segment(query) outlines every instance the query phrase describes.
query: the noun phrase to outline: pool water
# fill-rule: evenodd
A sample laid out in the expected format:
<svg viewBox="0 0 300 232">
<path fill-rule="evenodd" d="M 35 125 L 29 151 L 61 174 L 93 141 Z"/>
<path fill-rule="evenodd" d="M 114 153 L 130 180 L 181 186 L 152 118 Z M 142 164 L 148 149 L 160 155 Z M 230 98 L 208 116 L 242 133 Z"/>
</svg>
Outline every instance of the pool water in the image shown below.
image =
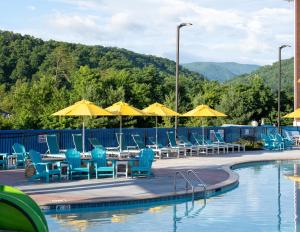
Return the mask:
<svg viewBox="0 0 300 232">
<path fill-rule="evenodd" d="M 126 231 L 130 232 L 141 231 L 153 231 L 157 232 L 162 231 L 182 231 L 186 232 L 195 231 L 228 231 L 232 232 L 237 231 L 300 231 L 300 220 L 297 216 L 300 209 L 300 183 L 294 181 L 287 177 L 289 175 L 300 174 L 300 162 L 275 162 L 277 163 L 257 164 L 247 167 L 235 170 L 240 176 L 240 183 L 238 187 L 224 194 L 209 198 L 205 204 L 204 200 L 195 201 L 193 205 L 191 201 L 149 207 L 145 207 L 104 211 L 98 211 L 94 209 L 78 212 L 63 214 L 54 214 L 46 216 L 50 231 L 102 231 L 117 232 Z"/>
</svg>

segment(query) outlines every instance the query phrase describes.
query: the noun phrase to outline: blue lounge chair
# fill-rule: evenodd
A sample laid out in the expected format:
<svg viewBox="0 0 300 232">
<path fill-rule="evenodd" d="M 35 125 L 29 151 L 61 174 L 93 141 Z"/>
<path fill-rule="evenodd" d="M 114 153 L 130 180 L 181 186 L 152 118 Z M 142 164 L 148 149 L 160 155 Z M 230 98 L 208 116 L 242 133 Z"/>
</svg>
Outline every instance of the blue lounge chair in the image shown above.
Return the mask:
<svg viewBox="0 0 300 232">
<path fill-rule="evenodd" d="M 79 176 L 86 175 L 90 180 L 90 160 L 83 160 L 82 161 L 80 152 L 74 149 L 68 149 L 65 154 L 67 162 L 69 167 L 68 169 L 71 180 L 73 176 Z M 86 162 L 87 164 L 86 166 L 82 166 L 82 162 Z"/>
<path fill-rule="evenodd" d="M 115 170 L 114 166 L 108 166 L 107 163 L 106 157 L 106 153 L 105 149 L 97 147 L 93 149 L 91 153 L 93 164 L 94 162 L 94 168 L 96 176 L 96 178 L 97 180 L 99 175 L 100 177 L 104 176 L 108 176 L 115 177 L 115 173 L 114 170 Z"/>
<path fill-rule="evenodd" d="M 202 135 L 199 135 L 195 133 L 192 133 L 192 135 L 196 143 L 199 147 L 199 153 L 203 153 L 203 151 L 206 155 L 210 153 L 214 153 L 216 149 L 218 153 L 219 151 L 219 146 L 216 146 L 218 145 L 211 143 L 213 144 L 208 144 L 208 143 L 204 138 Z"/>
<path fill-rule="evenodd" d="M 218 132 L 214 132 L 215 137 L 217 141 L 216 143 L 225 145 L 229 146 L 227 147 L 232 149 L 233 152 L 236 147 L 239 153 L 241 148 L 242 148 L 244 152 L 245 150 L 245 146 L 244 146 L 240 144 L 230 143 L 226 143 L 224 139 L 220 133 Z"/>
<path fill-rule="evenodd" d="M 66 150 L 59 149 L 59 147 L 56 134 L 49 134 L 47 135 L 46 136 L 46 141 L 48 149 L 46 153 L 47 153 L 52 156 L 64 157 L 64 154 Z"/>
<path fill-rule="evenodd" d="M 169 142 L 169 147 L 177 153 L 177 157 L 179 158 L 180 154 L 183 153 L 185 157 L 186 157 L 188 149 L 182 146 L 177 145 L 174 132 L 170 131 L 169 132 L 168 130 L 167 135 Z"/>
<path fill-rule="evenodd" d="M 45 178 L 47 183 L 48 182 L 49 182 L 50 177 L 57 176 L 58 176 L 60 180 L 61 175 L 60 166 L 60 162 L 44 162 L 42 161 L 40 153 L 34 150 L 30 150 L 29 152 L 29 156 L 31 161 L 31 164 L 29 165 L 33 165 L 35 169 L 35 174 L 30 178 L 34 179 L 38 179 Z M 56 164 L 56 168 L 54 168 L 54 164 Z M 51 168 L 52 166 L 53 168 L 53 169 Z"/>
<path fill-rule="evenodd" d="M 97 138 L 89 138 L 89 141 L 94 148 L 104 148 L 103 145 L 99 142 Z"/>
<path fill-rule="evenodd" d="M 284 143 L 286 148 L 288 148 L 292 149 L 294 145 L 295 146 L 296 145 L 295 142 L 288 131 L 284 131 L 285 133 L 285 137 L 283 137 Z"/>
<path fill-rule="evenodd" d="M 121 135 L 122 141 L 121 146 L 122 144 L 122 148 L 123 152 L 125 150 L 138 150 L 136 146 L 127 145 L 125 140 L 124 133 L 122 137 Z M 119 142 L 120 138 L 120 133 L 116 133 L 116 137 L 118 145 L 118 148 L 116 149 L 120 149 L 120 140 Z"/>
<path fill-rule="evenodd" d="M 83 152 L 83 147 L 82 138 L 82 134 L 72 134 L 73 140 L 73 142 L 75 149 L 81 153 Z"/>
<path fill-rule="evenodd" d="M 156 144 L 156 139 L 153 137 L 148 137 L 148 139 L 151 144 L 146 146 L 153 149 L 157 155 L 156 157 L 160 159 L 165 155 L 168 158 L 171 152 L 171 149 L 167 147 L 165 147 L 161 144 L 160 143 Z"/>
<path fill-rule="evenodd" d="M 192 144 L 185 136 L 181 135 L 179 136 L 178 137 L 179 141 L 179 145 L 180 145 L 190 150 L 189 151 L 189 152 L 191 156 L 194 154 L 199 155 L 199 150 L 200 150 L 199 146 Z"/>
<path fill-rule="evenodd" d="M 154 151 L 150 148 L 144 148 L 146 149 L 142 149 L 139 155 L 138 165 L 136 166 L 132 166 L 131 169 L 131 177 L 136 176 L 149 176 L 153 173 L 151 171 L 152 163 L 154 159 Z"/>
<path fill-rule="evenodd" d="M 146 148 L 146 147 L 145 143 L 139 134 L 133 134 L 131 135 L 133 139 L 133 140 L 135 143 L 137 148 L 141 150 L 142 149 Z"/>
<path fill-rule="evenodd" d="M 28 158 L 28 154 L 25 149 L 25 148 L 22 144 L 16 143 L 12 146 L 13 151 L 12 155 L 16 155 L 17 159 L 16 160 L 16 164 L 17 166 L 22 165 L 20 166 L 25 167 L 27 156 Z"/>
</svg>

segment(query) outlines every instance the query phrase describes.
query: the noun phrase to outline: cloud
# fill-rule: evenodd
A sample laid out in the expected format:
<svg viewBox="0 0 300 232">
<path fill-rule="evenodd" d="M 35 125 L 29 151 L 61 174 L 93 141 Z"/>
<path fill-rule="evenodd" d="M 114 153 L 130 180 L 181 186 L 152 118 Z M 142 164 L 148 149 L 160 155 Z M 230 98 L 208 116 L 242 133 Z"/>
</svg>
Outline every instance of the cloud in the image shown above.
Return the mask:
<svg viewBox="0 0 300 232">
<path fill-rule="evenodd" d="M 36 6 L 31 5 L 26 7 L 28 8 L 28 9 L 32 11 L 35 11 L 36 10 Z"/>
<path fill-rule="evenodd" d="M 194 26 L 187 28 L 182 28 L 180 46 L 183 61 L 212 60 L 227 60 L 249 62 L 263 62 L 269 60 L 276 59 L 276 47 L 282 43 L 293 44 L 293 10 L 287 2 L 275 0 L 254 0 L 246 4 L 245 1 L 227 0 L 226 4 L 217 0 L 128 0 L 124 1 L 110 0 L 47 0 L 54 6 L 46 11 L 45 22 L 35 28 L 30 28 L 34 31 L 40 30 L 40 36 L 52 34 L 54 39 L 91 44 L 98 44 L 108 46 L 114 46 L 126 48 L 137 52 L 164 56 L 171 59 L 175 59 L 176 27 L 180 22 L 192 22 Z M 29 28 L 27 24 L 24 28 Z"/>
</svg>

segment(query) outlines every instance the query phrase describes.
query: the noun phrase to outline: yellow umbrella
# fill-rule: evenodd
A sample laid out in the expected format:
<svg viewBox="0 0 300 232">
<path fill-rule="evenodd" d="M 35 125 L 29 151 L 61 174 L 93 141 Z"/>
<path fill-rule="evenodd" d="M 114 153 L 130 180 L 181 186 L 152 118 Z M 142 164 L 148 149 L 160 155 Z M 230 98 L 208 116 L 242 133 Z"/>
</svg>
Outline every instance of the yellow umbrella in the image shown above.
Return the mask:
<svg viewBox="0 0 300 232">
<path fill-rule="evenodd" d="M 295 182 L 300 182 L 300 176 L 292 175 L 286 175 L 287 178 L 294 181 Z"/>
<path fill-rule="evenodd" d="M 199 105 L 194 109 L 182 115 L 182 116 L 187 117 L 225 117 L 228 116 L 224 114 L 213 109 L 212 109 L 207 105 Z"/>
<path fill-rule="evenodd" d="M 157 117 L 160 116 L 165 117 L 180 116 L 180 114 L 159 103 L 155 103 L 150 105 L 141 111 L 143 111 L 145 113 L 152 115 L 154 115 L 156 119 L 156 144 L 158 144 L 158 140 L 157 121 Z"/>
<path fill-rule="evenodd" d="M 287 118 L 300 118 L 300 108 L 296 109 L 295 111 L 284 116 L 282 117 Z"/>
<path fill-rule="evenodd" d="M 228 116 L 211 108 L 207 105 L 202 105 L 204 104 L 197 106 L 196 108 L 182 115 L 182 116 L 187 117 L 224 117 Z M 202 125 L 202 131 L 203 143 L 204 141 L 204 128 Z"/>
<path fill-rule="evenodd" d="M 102 116 L 113 116 L 114 114 L 96 105 L 89 101 L 85 100 L 81 100 L 72 105 L 57 112 L 52 114 L 54 116 Z M 83 153 L 85 152 L 85 134 L 84 121 L 83 119 L 82 139 Z"/>
<path fill-rule="evenodd" d="M 120 101 L 116 103 L 115 103 L 111 106 L 107 107 L 106 110 L 116 115 L 119 115 L 120 117 L 120 138 L 119 142 L 120 147 L 120 151 L 122 151 L 122 116 L 147 116 L 147 114 L 146 114 L 140 110 L 124 102 Z"/>
</svg>

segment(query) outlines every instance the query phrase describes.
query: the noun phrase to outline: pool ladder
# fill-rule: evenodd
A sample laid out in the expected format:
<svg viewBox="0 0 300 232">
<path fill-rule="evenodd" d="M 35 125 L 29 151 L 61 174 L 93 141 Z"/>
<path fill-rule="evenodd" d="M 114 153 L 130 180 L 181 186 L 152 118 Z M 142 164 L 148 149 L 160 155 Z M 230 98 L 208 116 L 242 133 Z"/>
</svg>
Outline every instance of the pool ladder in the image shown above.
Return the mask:
<svg viewBox="0 0 300 232">
<path fill-rule="evenodd" d="M 185 181 L 185 190 L 188 191 L 188 186 L 190 186 L 192 191 L 192 200 L 194 203 L 194 196 L 195 188 L 198 187 L 202 187 L 204 191 L 204 200 L 206 203 L 206 198 L 207 186 L 206 184 L 199 176 L 194 170 L 190 169 L 191 170 L 181 171 L 176 171 L 175 175 L 174 176 L 174 191 L 176 194 L 177 186 L 177 176 L 181 176 Z"/>
</svg>

